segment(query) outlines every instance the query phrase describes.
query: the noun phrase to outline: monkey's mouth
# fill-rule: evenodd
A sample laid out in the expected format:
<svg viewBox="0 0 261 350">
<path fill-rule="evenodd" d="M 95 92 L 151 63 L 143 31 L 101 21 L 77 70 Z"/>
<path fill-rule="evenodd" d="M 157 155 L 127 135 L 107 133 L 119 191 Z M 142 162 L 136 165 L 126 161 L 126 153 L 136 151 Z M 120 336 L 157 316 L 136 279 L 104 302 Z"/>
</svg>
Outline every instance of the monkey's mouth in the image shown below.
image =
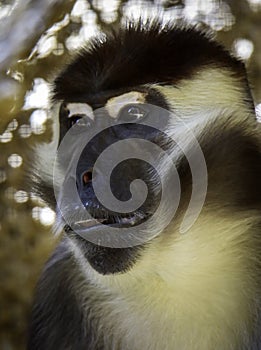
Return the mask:
<svg viewBox="0 0 261 350">
<path fill-rule="evenodd" d="M 146 221 L 149 215 L 141 212 L 137 212 L 137 213 L 124 216 L 115 215 L 113 216 L 109 216 L 106 218 L 89 218 L 85 220 L 80 220 L 70 223 L 70 225 L 66 224 L 64 228 L 65 232 L 72 231 L 77 233 L 92 231 L 96 229 L 99 230 L 103 227 L 104 229 L 107 226 L 113 227 L 124 228 L 136 226 Z"/>
</svg>

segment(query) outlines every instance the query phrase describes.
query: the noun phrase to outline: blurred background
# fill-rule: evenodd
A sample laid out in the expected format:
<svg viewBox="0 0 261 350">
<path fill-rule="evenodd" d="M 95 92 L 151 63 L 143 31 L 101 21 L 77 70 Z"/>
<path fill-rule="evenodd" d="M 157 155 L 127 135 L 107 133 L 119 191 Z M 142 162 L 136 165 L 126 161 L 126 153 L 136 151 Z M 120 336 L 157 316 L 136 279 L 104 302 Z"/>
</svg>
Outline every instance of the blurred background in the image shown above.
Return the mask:
<svg viewBox="0 0 261 350">
<path fill-rule="evenodd" d="M 97 33 L 109 27 L 125 23 L 128 18 L 137 18 L 142 14 L 148 17 L 158 14 L 165 20 L 179 21 L 184 19 L 190 23 L 211 29 L 217 38 L 230 50 L 244 61 L 247 68 L 256 107 L 257 118 L 261 120 L 261 0 L 149 0 L 145 1 L 129 0 L 12 0 L 0 0 L 0 346 L 0 350 L 25 349 L 27 326 L 34 287 L 42 267 L 56 243 L 51 231 L 51 227 L 55 219 L 55 213 L 30 189 L 27 172 L 31 167 L 32 150 L 36 145 L 52 141 L 52 118 L 48 108 L 49 85 L 55 75 L 72 54 Z M 38 173 L 41 177 L 41 169 L 37 169 Z"/>
</svg>

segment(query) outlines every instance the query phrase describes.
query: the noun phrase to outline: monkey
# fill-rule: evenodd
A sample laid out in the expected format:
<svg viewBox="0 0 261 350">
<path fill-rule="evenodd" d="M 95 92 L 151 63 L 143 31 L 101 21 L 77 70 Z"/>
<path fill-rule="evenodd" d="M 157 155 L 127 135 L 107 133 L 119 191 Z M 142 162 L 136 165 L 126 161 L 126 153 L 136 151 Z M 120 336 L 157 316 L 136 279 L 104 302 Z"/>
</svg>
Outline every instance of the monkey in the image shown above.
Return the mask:
<svg viewBox="0 0 261 350">
<path fill-rule="evenodd" d="M 80 50 L 55 78 L 52 87 L 52 100 L 59 122 L 58 148 L 63 147 L 66 160 L 61 157 L 59 168 L 65 185 L 58 186 L 56 199 L 51 199 L 52 183 L 43 186 L 43 198 L 47 189 L 50 204 L 67 203 L 57 213 L 56 231 L 63 237 L 44 268 L 36 288 L 28 339 L 28 350 L 218 350 L 261 350 L 261 183 L 260 126 L 256 120 L 253 100 L 244 64 L 230 53 L 207 32 L 190 25 L 164 24 L 156 19 L 149 22 L 133 22 L 96 37 L 85 47 Z M 110 174 L 110 186 L 114 197 L 123 204 L 131 199 L 130 186 L 135 179 L 142 179 L 147 185 L 147 196 L 142 204 L 131 212 L 117 212 L 100 202 L 94 189 L 94 177 L 101 188 L 107 171 L 93 171 L 100 155 L 109 147 L 127 139 L 132 140 L 124 150 L 134 155 L 118 163 Z M 195 181 L 201 184 L 206 180 L 207 184 L 200 213 L 183 234 L 180 229 L 191 202 Z M 172 200 L 178 191 L 172 180 L 170 163 L 174 163 L 180 186 L 179 202 L 174 215 L 166 225 L 162 224 L 169 208 L 165 204 L 155 219 L 159 201 L 164 202 L 162 181 L 166 180 L 168 199 Z M 120 230 L 117 237 L 124 242 L 115 246 L 109 244 L 111 238 L 101 243 L 95 236 L 104 237 L 110 228 L 131 229 L 138 236 L 133 245 L 125 242 Z M 77 139 L 87 137 L 99 123 L 102 128 L 80 147 L 73 146 Z M 162 148 L 168 158 L 154 156 L 148 144 Z M 121 156 L 120 146 L 102 159 L 109 167 L 110 157 Z M 159 172 L 148 162 L 135 157 L 136 152 L 154 160 Z M 83 209 L 79 209 L 78 203 L 67 189 L 75 188 Z M 86 220 L 83 211 L 89 212 L 91 218 Z M 205 159 L 200 164 L 199 149 Z M 70 161 L 76 158 L 76 163 L 72 167 Z M 142 232 L 139 228 L 142 223 L 145 228 Z M 147 121 L 152 117 L 156 124 Z M 147 142 L 139 144 L 140 138 Z M 200 201 L 200 192 L 195 203 Z M 200 173 L 201 168 L 207 171 Z"/>
</svg>

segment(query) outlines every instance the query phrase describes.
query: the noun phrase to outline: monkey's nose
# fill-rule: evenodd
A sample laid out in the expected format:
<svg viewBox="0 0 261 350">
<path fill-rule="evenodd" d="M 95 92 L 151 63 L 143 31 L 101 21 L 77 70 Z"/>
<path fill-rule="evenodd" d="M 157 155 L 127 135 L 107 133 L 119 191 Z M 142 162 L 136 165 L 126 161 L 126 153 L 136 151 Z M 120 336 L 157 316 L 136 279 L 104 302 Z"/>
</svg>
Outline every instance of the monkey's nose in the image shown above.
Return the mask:
<svg viewBox="0 0 261 350">
<path fill-rule="evenodd" d="M 86 185 L 92 182 L 92 169 L 88 169 L 87 171 L 83 173 L 82 178 L 83 185 Z"/>
</svg>

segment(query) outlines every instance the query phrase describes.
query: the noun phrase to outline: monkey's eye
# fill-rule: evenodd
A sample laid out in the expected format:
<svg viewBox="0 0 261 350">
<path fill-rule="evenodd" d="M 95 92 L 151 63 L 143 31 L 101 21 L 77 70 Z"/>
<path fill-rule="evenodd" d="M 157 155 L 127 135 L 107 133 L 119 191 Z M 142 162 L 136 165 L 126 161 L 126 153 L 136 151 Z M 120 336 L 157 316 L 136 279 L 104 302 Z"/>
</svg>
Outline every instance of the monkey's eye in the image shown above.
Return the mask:
<svg viewBox="0 0 261 350">
<path fill-rule="evenodd" d="M 92 119 L 84 115 L 74 115 L 68 118 L 68 128 L 70 128 L 74 125 L 75 125 L 74 128 L 81 130 L 88 128 L 92 125 L 93 122 Z"/>
<path fill-rule="evenodd" d="M 129 105 L 122 107 L 118 114 L 118 119 L 124 121 L 129 122 L 138 121 L 142 119 L 147 116 L 147 111 L 144 109 L 139 105 Z"/>
<path fill-rule="evenodd" d="M 89 127 L 91 123 L 94 119 L 93 112 L 92 108 L 87 104 L 85 103 L 65 103 L 61 106 L 67 111 L 67 125 L 68 129 L 72 127 L 73 125 L 77 125 L 77 129 L 82 129 L 82 127 Z"/>
<path fill-rule="evenodd" d="M 82 118 L 82 116 L 80 115 L 73 115 L 75 116 L 70 116 L 72 117 L 68 118 L 68 127 L 70 128 L 75 124 L 77 123 L 77 125 Z"/>
</svg>

